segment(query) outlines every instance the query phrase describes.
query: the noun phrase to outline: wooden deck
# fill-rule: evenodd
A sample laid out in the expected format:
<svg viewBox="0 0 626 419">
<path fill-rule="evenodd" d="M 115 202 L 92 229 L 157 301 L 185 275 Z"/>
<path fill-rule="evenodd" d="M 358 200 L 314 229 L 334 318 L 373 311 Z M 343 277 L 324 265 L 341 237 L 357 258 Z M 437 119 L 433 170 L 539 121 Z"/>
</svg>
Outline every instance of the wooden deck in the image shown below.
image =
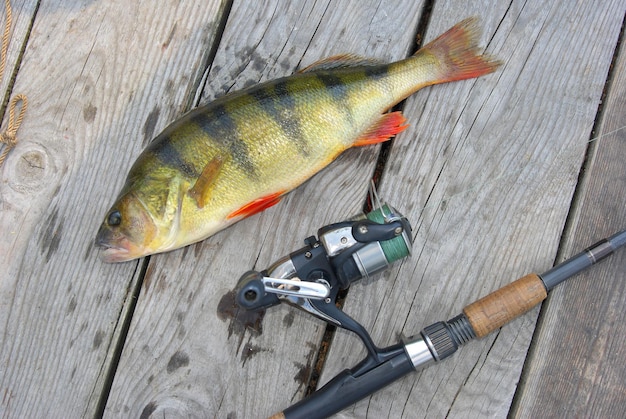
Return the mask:
<svg viewBox="0 0 626 419">
<path fill-rule="evenodd" d="M 413 53 L 418 32 L 427 41 L 469 15 L 482 17 L 482 45 L 505 64 L 495 73 L 482 78 L 423 89 L 401 105 L 411 126 L 386 149 L 379 194 L 410 218 L 414 228 L 413 256 L 372 280 L 351 287 L 343 309 L 364 324 L 379 345 L 387 346 L 435 321 L 449 319 L 470 302 L 527 273 L 545 271 L 557 261 L 626 226 L 626 55 L 622 31 L 626 2 L 445 1 L 162 1 L 158 2 L 14 0 L 14 27 L 2 92 L 27 94 L 30 106 L 18 134 L 19 142 L 0 169 L 0 417 L 177 417 L 262 418 L 279 411 L 303 397 L 313 374 L 321 373 L 320 385 L 364 356 L 357 339 L 343 331 L 335 332 L 323 362 L 316 363 L 326 324 L 287 305 L 268 310 L 258 331 L 244 329 L 218 313 L 218 304 L 246 269 L 261 269 L 296 248 L 319 227 L 361 212 L 381 147 L 350 149 L 328 168 L 270 210 L 243 221 L 201 243 L 150 259 L 111 265 L 101 262 L 93 241 L 101 220 L 122 184 L 129 167 L 147 142 L 170 122 L 195 105 L 253 83 L 282 76 L 331 54 L 349 52 L 391 61 Z M 343 412 L 341 417 L 625 417 L 626 406 L 626 250 L 555 290 L 543 305 L 482 340 L 468 344 L 446 362 L 411 375 Z"/>
</svg>

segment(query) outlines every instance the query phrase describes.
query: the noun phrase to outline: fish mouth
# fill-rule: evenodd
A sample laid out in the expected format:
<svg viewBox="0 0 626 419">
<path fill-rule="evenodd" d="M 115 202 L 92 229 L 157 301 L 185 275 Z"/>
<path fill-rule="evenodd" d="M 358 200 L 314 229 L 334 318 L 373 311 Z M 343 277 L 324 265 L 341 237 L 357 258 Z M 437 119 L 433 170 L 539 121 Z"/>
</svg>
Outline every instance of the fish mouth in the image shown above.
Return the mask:
<svg viewBox="0 0 626 419">
<path fill-rule="evenodd" d="M 123 238 L 119 240 L 115 240 L 119 243 L 112 243 L 106 233 L 99 233 L 96 238 L 95 245 L 103 249 L 101 253 L 101 258 L 104 262 L 109 263 L 125 262 L 139 257 L 136 252 L 131 252 L 133 248 L 127 239 Z"/>
<path fill-rule="evenodd" d="M 102 253 L 100 253 L 100 257 L 102 261 L 108 263 L 125 262 L 134 258 L 127 249 L 120 247 L 108 246 L 104 246 L 100 245 L 103 249 Z"/>
</svg>

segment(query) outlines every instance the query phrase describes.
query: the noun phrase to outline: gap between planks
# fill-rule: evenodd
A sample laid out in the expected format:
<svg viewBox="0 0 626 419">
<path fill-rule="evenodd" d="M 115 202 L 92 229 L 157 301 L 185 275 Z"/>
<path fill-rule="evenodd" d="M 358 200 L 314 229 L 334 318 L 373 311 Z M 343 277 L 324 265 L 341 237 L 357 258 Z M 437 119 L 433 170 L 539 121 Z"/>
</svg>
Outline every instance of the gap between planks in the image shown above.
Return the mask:
<svg viewBox="0 0 626 419">
<path fill-rule="evenodd" d="M 564 246 L 575 233 L 576 225 L 576 216 L 581 209 L 583 202 L 584 192 L 587 188 L 589 180 L 589 170 L 598 147 L 598 137 L 597 133 L 602 130 L 602 120 L 604 115 L 607 95 L 611 87 L 615 73 L 615 67 L 619 55 L 620 47 L 623 41 L 624 31 L 626 23 L 626 17 L 625 15 L 618 37 L 600 99 L 584 157 L 579 173 L 567 218 L 566 219 L 553 265 L 569 256 L 564 254 Z"/>
<path fill-rule="evenodd" d="M 622 44 L 626 27 L 626 15 L 623 21 L 604 85 L 601 97 L 590 134 L 583 162 L 582 162 L 573 196 L 561 236 L 553 265 L 555 265 L 569 256 L 565 254 L 565 247 L 575 233 L 577 226 L 577 216 L 584 202 L 584 193 L 591 176 L 589 170 L 598 147 L 598 139 L 597 132 L 602 130 L 602 121 L 606 108 L 606 97 L 611 88 L 615 74 L 615 66 L 619 56 L 620 48 Z M 550 294 L 547 299 L 542 303 L 526 358 L 520 375 L 520 379 L 512 400 L 509 414 L 518 411 L 529 374 L 530 365 L 540 343 L 539 338 L 544 327 L 546 313 L 550 305 Z"/>
<path fill-rule="evenodd" d="M 337 330 L 337 327 L 329 323 L 326 328 L 314 359 L 313 366 L 308 383 L 304 392 L 304 398 L 310 395 L 316 391 L 320 377 L 326 363 L 326 359 L 331 347 L 333 339 Z M 420 18 L 413 34 L 414 43 L 408 56 L 415 54 L 421 48 L 423 44 L 424 37 L 428 28 L 435 0 L 426 0 L 422 9 Z M 395 136 L 389 140 L 381 143 L 380 149 L 371 179 L 374 188 L 378 189 L 386 167 L 389 155 L 395 139 Z M 349 288 L 339 292 L 336 302 L 339 308 L 343 308 L 344 303 L 349 293 Z M 369 195 L 365 197 L 362 207 L 363 212 L 366 213 L 373 209 L 373 204 L 370 200 Z M 407 100 L 403 100 L 393 107 L 390 111 L 403 111 Z"/>
<path fill-rule="evenodd" d="M 118 323 L 115 328 L 120 331 L 116 340 L 114 334 L 109 346 L 113 351 L 107 351 L 110 355 L 110 361 L 104 365 L 104 378 L 102 386 L 95 409 L 94 418 L 102 418 L 107 404 L 114 380 L 120 361 L 130 328 L 145 276 L 150 260 L 150 256 L 140 259 L 137 269 L 140 271 L 137 276 L 137 280 L 130 283 L 128 294 L 128 303 L 123 305 L 118 318 Z"/>
<path fill-rule="evenodd" d="M 118 340 L 110 343 L 113 350 L 108 368 L 104 373 L 105 377 L 102 392 L 96 405 L 95 417 L 102 417 L 104 413 L 126 341 L 136 306 L 150 261 L 149 255 L 141 262 L 139 275 L 135 284 L 130 292 L 130 301 L 127 309 L 120 312 Z M 227 22 L 230 17 L 233 1 L 229 0 L 225 2 L 223 11 L 216 32 L 216 39 L 203 62 L 202 76 L 198 79 L 192 89 L 195 93 L 194 97 L 184 106 L 188 110 L 199 106 L 202 92 L 206 86 L 213 61 L 219 49 Z M 329 351 L 337 328 L 328 324 L 319 346 L 305 393 L 305 397 L 316 390 L 317 383 L 326 362 L 326 356 Z M 424 3 L 419 21 L 415 29 L 413 38 L 415 42 L 410 55 L 416 52 L 422 45 L 430 21 L 434 0 L 429 0 Z M 381 144 L 372 178 L 375 187 L 379 187 L 387 162 L 389 152 L 393 144 L 394 138 Z M 366 196 L 363 202 L 363 211 L 371 211 L 371 204 Z M 406 105 L 404 100 L 393 108 L 394 111 L 402 111 Z M 340 297 L 338 301 L 341 307 L 348 293 L 347 289 Z M 20 54 L 20 58 L 26 47 L 26 41 Z M 16 67 L 15 74 L 19 68 L 19 61 Z"/>
<path fill-rule="evenodd" d="M 137 303 L 139 299 L 151 257 L 147 256 L 139 261 L 138 265 L 139 273 L 135 282 L 129 288 L 129 301 L 122 309 L 118 318 L 119 332 L 115 341 L 115 334 L 110 346 L 112 350 L 109 363 L 105 367 L 103 385 L 95 407 L 94 418 L 101 418 L 104 414 L 121 358 L 122 353 L 125 346 Z M 222 40 L 226 25 L 232 9 L 233 0 L 228 0 L 223 3 L 223 9 L 216 29 L 215 40 L 202 63 L 202 76 L 195 81 L 192 89 L 194 96 L 184 104 L 184 109 L 188 111 L 198 106 L 202 92 L 205 87 L 211 67 Z M 21 50 L 20 59 L 23 52 Z M 32 21 L 29 32 L 32 26 Z"/>
<path fill-rule="evenodd" d="M 26 31 L 25 36 L 19 49 L 19 51 L 13 70 L 10 74 L 10 76 L 2 103 L 0 107 L 0 121 L 3 121 L 9 103 L 11 98 L 16 80 L 30 37 L 33 26 L 36 19 L 41 1 L 39 0 L 36 4 L 30 21 Z M 11 29 L 10 41 L 14 34 L 15 23 Z M 6 17 L 6 10 L 5 15 Z"/>
</svg>

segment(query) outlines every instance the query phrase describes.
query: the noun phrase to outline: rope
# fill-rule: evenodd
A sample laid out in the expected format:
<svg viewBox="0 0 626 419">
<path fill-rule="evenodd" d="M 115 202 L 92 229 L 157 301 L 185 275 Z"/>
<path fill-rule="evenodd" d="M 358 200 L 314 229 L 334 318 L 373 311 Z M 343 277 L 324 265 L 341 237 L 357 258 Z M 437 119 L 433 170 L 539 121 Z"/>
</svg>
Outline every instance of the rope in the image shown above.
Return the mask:
<svg viewBox="0 0 626 419">
<path fill-rule="evenodd" d="M 7 129 L 2 133 L 0 133 L 0 142 L 4 143 L 5 147 L 0 155 L 0 167 L 1 167 L 10 151 L 17 143 L 16 133 L 21 124 L 26 111 L 28 102 L 26 96 L 18 93 L 10 102 L 9 107 L 9 117 Z M 19 101 L 21 105 L 17 120 L 15 120 L 15 109 Z"/>
<path fill-rule="evenodd" d="M 27 108 L 28 102 L 25 95 L 17 94 L 9 103 L 8 109 L 9 113 L 8 126 L 4 132 L 0 133 L 0 142 L 5 144 L 0 155 L 0 167 L 2 166 L 9 152 L 14 148 L 17 143 L 16 133 L 22 121 Z M 0 53 L 0 82 L 4 75 L 10 39 L 12 23 L 12 13 L 10 0 L 5 0 L 6 12 L 6 20 L 4 32 L 2 38 L 2 43 Z M 19 102 L 21 105 L 17 119 L 15 119 L 15 110 Z"/>
</svg>

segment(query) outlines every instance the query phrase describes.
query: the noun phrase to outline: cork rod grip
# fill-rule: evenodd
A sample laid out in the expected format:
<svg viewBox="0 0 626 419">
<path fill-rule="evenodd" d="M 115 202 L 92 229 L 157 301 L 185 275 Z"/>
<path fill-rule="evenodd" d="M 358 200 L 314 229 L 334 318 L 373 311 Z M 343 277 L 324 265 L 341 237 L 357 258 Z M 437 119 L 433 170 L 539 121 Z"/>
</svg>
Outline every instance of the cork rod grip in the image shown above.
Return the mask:
<svg viewBox="0 0 626 419">
<path fill-rule="evenodd" d="M 269 419 L 285 419 L 285 416 L 283 412 L 279 412 L 281 413 L 277 413 L 268 418 Z"/>
<path fill-rule="evenodd" d="M 465 307 L 463 311 L 468 319 L 478 339 L 501 327 L 508 322 L 526 312 L 542 301 L 547 297 L 547 292 L 541 278 L 535 274 L 529 274 L 509 284 L 473 303 Z"/>
</svg>

